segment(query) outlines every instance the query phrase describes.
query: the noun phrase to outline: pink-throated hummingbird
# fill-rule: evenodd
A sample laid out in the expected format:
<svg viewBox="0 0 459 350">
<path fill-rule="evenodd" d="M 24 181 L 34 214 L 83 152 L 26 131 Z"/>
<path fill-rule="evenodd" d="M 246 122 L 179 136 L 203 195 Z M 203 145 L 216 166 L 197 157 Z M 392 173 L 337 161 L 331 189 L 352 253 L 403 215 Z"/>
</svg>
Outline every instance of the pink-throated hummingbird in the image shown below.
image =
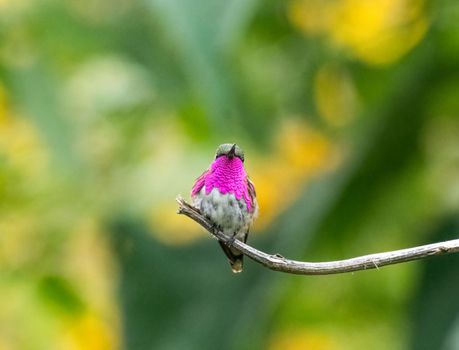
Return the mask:
<svg viewBox="0 0 459 350">
<path fill-rule="evenodd" d="M 210 221 L 227 235 L 246 243 L 250 226 L 258 213 L 258 207 L 254 185 L 249 179 L 244 167 L 244 154 L 241 148 L 235 144 L 221 144 L 217 149 L 215 159 L 207 170 L 195 181 L 191 194 L 194 204 Z M 218 241 L 229 260 L 233 272 L 238 273 L 242 271 L 243 265 L 243 254 L 236 249 L 228 247 L 225 243 Z"/>
</svg>

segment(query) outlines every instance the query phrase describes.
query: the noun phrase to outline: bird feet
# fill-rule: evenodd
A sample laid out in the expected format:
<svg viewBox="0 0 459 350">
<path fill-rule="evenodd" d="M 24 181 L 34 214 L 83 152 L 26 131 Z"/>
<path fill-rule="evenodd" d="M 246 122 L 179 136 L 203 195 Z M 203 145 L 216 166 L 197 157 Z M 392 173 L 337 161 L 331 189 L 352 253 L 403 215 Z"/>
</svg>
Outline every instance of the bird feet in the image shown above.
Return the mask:
<svg viewBox="0 0 459 350">
<path fill-rule="evenodd" d="M 236 233 L 235 233 L 230 236 L 227 236 L 225 233 L 226 239 L 227 240 L 222 240 L 228 247 L 232 247 L 236 239 Z M 223 230 L 221 226 L 217 224 L 213 223 L 212 228 L 212 229 L 214 232 L 218 231 L 223 233 Z"/>
<path fill-rule="evenodd" d="M 234 234 L 230 236 L 227 242 L 227 245 L 230 247 L 232 247 L 236 239 L 236 235 Z"/>
<path fill-rule="evenodd" d="M 212 225 L 212 229 L 213 231 L 217 231 L 221 232 L 223 231 L 221 226 L 217 224 L 213 223 Z"/>
</svg>

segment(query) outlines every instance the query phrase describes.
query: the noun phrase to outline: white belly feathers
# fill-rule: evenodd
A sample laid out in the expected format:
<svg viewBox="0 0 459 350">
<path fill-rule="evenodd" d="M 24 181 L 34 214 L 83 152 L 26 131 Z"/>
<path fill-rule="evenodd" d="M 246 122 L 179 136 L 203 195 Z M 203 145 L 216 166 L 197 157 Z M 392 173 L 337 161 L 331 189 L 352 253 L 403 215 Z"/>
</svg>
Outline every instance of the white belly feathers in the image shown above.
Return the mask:
<svg viewBox="0 0 459 350">
<path fill-rule="evenodd" d="M 236 199 L 234 194 L 230 193 L 226 194 L 221 194 L 216 187 L 208 194 L 206 194 L 205 187 L 203 187 L 200 192 L 193 197 L 193 202 L 196 207 L 215 224 L 221 228 L 225 234 L 230 235 L 243 236 L 248 231 L 249 227 L 253 220 L 253 214 L 248 212 L 246 203 L 243 199 L 239 200 Z"/>
</svg>

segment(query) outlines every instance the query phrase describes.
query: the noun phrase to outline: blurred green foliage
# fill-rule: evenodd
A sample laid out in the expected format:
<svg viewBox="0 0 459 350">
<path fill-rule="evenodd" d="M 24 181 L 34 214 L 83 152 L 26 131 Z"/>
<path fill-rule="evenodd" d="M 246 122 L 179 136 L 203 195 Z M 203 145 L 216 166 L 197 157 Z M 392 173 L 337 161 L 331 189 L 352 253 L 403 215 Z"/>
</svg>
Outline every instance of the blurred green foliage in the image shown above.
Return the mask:
<svg viewBox="0 0 459 350">
<path fill-rule="evenodd" d="M 44 301 L 52 305 L 55 305 L 57 311 L 61 311 L 70 314 L 78 314 L 82 312 L 84 308 L 84 304 L 68 282 L 61 277 L 57 276 L 45 276 L 38 284 L 38 293 L 43 297 Z"/>
<path fill-rule="evenodd" d="M 174 195 L 189 193 L 194 179 L 209 165 L 216 145 L 232 140 L 246 150 L 247 167 L 257 188 L 262 214 L 249 241 L 261 249 L 301 260 L 332 260 L 458 237 L 459 182 L 459 6 L 455 0 L 296 0 L 263 2 L 259 0 L 41 0 L 0 0 L 0 349 L 344 349 L 459 349 L 458 258 L 451 256 L 341 276 L 305 277 L 276 274 L 248 261 L 243 274 L 232 276 L 219 249 L 198 226 L 175 214 Z"/>
</svg>

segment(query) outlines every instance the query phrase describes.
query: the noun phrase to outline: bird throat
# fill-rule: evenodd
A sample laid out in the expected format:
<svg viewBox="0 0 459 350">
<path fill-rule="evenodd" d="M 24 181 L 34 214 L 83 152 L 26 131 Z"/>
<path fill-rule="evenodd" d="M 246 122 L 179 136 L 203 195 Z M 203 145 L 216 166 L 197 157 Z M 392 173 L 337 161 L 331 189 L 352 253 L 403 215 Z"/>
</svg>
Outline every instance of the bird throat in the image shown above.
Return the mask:
<svg viewBox="0 0 459 350">
<path fill-rule="evenodd" d="M 209 175 L 206 176 L 204 186 L 205 184 L 206 194 L 209 194 L 213 188 L 217 188 L 221 194 L 233 193 L 238 201 L 243 198 L 246 203 L 248 212 L 253 211 L 253 205 L 252 200 L 248 192 L 247 177 L 243 164 L 240 158 L 237 157 L 229 158 L 225 156 L 219 156 L 211 165 Z"/>
</svg>

